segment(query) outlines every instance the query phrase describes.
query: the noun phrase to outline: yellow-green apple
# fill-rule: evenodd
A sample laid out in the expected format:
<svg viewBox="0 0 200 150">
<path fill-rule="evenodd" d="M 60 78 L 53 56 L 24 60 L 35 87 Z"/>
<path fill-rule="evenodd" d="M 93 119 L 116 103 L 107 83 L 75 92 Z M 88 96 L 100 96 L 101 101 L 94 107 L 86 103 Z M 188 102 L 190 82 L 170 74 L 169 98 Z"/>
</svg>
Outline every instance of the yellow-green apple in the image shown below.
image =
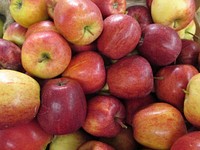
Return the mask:
<svg viewBox="0 0 200 150">
<path fill-rule="evenodd" d="M 18 23 L 24 27 L 28 28 L 28 27 L 34 23 L 44 20 L 47 20 L 49 16 L 48 15 L 47 9 L 46 2 L 45 0 L 36 0 L 32 1 L 28 0 L 11 0 L 9 8 L 11 14 L 14 20 Z"/>
<path fill-rule="evenodd" d="M 96 140 L 90 140 L 86 142 L 81 145 L 77 150 L 115 150 L 113 147 L 103 142 Z"/>
<path fill-rule="evenodd" d="M 121 59 L 109 66 L 107 70 L 107 77 L 106 82 L 108 85 L 109 93 L 117 97 L 125 99 L 137 98 L 146 96 L 152 92 L 153 88 L 153 74 L 152 69 L 149 63 L 145 58 L 141 56 L 136 54 L 137 55 L 128 56 Z"/>
<path fill-rule="evenodd" d="M 0 38 L 0 68 L 3 69 L 20 70 L 21 66 L 22 66 L 21 63 L 21 51 L 20 47 L 13 43 L 13 42 Z"/>
<path fill-rule="evenodd" d="M 131 52 L 135 49 L 141 37 L 141 28 L 137 20 L 129 15 L 125 14 L 114 14 L 109 16 L 104 19 L 104 25 L 102 34 L 101 34 L 97 40 L 97 47 L 100 53 L 110 58 L 111 59 L 119 59 L 125 56 Z"/>
<path fill-rule="evenodd" d="M 26 28 L 22 26 L 16 22 L 11 23 L 9 26 L 8 26 L 4 32 L 3 37 L 3 39 L 10 41 L 16 44 L 17 44 L 20 48 L 25 40 L 25 35 L 27 31 L 27 28 Z"/>
<path fill-rule="evenodd" d="M 38 123 L 34 118 L 33 120 L 28 123 L 10 128 L 2 130 L 0 130 L 0 140 L 1 150 L 42 150 L 46 149 L 47 146 L 51 141 L 53 137 L 53 135 L 49 134 L 42 130 Z"/>
<path fill-rule="evenodd" d="M 154 22 L 155 23 L 157 23 L 165 25 L 170 27 L 177 31 L 182 29 L 184 28 L 194 19 L 196 8 L 195 0 L 169 0 L 171 1 L 165 0 L 152 0 L 151 7 L 151 15 Z"/>
<path fill-rule="evenodd" d="M 34 76 L 39 78 L 46 79 L 55 77 L 59 75 L 65 70 L 69 63 L 71 59 L 71 49 L 68 43 L 59 33 L 52 31 L 41 31 L 43 32 L 39 32 L 33 33 L 26 38 L 22 47 L 21 52 L 21 59 L 23 68 L 30 74 Z"/>
<path fill-rule="evenodd" d="M 200 86 L 199 88 L 200 80 L 200 73 L 194 75 L 190 80 L 187 86 L 185 93 L 184 107 L 184 115 L 188 122 L 189 122 L 196 127 L 200 128 L 200 109 L 199 111 L 200 103 L 200 92 L 199 94 Z"/>
<path fill-rule="evenodd" d="M 181 39 L 195 40 L 194 39 L 194 38 L 196 31 L 196 24 L 194 20 L 192 20 L 186 27 L 178 31 L 177 31 Z"/>
<path fill-rule="evenodd" d="M 182 136 L 175 141 L 171 147 L 170 150 L 196 150 L 200 149 L 200 131 L 192 131 L 194 132 L 190 132 Z"/>
<path fill-rule="evenodd" d="M 54 19 L 54 10 L 56 5 L 59 0 L 46 0 L 47 9 L 49 17 L 51 17 L 51 19 Z"/>
<path fill-rule="evenodd" d="M 126 12 L 126 2 L 127 4 L 126 0 L 103 0 L 105 1 L 99 0 L 92 0 L 99 8 L 104 18 L 105 18 L 111 15 L 116 14 L 125 14 Z"/>
<path fill-rule="evenodd" d="M 159 66 L 163 66 L 168 65 L 174 62 L 177 58 L 181 51 L 182 45 L 181 39 L 180 38 L 177 32 L 171 28 L 162 24 L 149 24 L 151 25 L 147 25 L 145 29 L 143 30 L 143 34 L 142 39 L 139 44 L 138 47 L 139 54 L 146 58 L 150 63 L 152 65 Z"/>
<path fill-rule="evenodd" d="M 170 65 L 162 67 L 157 73 L 156 71 L 154 83 L 155 83 L 155 93 L 157 97 L 158 98 L 162 101 L 166 102 L 171 104 L 177 108 L 182 112 L 183 111 L 183 107 L 185 95 L 184 91 L 190 79 L 195 75 L 199 73 L 199 72 L 196 67 L 192 66 L 194 65 L 182 64 L 178 64 L 180 65 Z"/>
<path fill-rule="evenodd" d="M 7 128 L 21 124 L 26 123 L 33 119 L 37 114 L 40 104 L 40 87 L 37 81 L 31 77 L 25 74 L 18 71 L 6 69 L 2 69 L 1 71 L 0 69 L 0 90 L 1 88 L 0 94 L 1 98 L 0 99 L 0 129 L 4 129 Z"/>
<path fill-rule="evenodd" d="M 68 77 L 77 80 L 81 85 L 85 94 L 91 94 L 101 90 L 103 87 L 105 83 L 106 77 L 106 69 L 104 65 L 104 61 L 101 55 L 98 53 L 94 51 L 85 51 L 87 52 L 82 52 L 77 54 L 73 56 L 68 66 L 64 72 L 62 74 L 63 77 Z"/>
<path fill-rule="evenodd" d="M 80 146 L 81 145 L 87 141 L 91 139 L 92 139 L 92 137 L 81 129 L 78 130 L 72 133 L 61 135 L 55 135 L 52 141 L 49 146 L 49 150 L 77 150 Z"/>
<path fill-rule="evenodd" d="M 0 38 L 4 37 L 3 36 L 3 30 L 4 22 L 2 18 L 0 18 Z"/>
<path fill-rule="evenodd" d="M 180 111 L 173 106 L 167 103 L 161 102 L 156 102 L 140 110 L 134 115 L 132 124 L 133 130 L 133 135 L 136 141 L 142 145 L 148 148 L 155 149 L 169 149 L 176 140 L 187 133 L 187 130 L 184 118 Z"/>
<path fill-rule="evenodd" d="M 56 5 L 54 11 L 54 22 L 56 27 L 61 34 L 70 42 L 77 45 L 87 45 L 91 43 L 97 39 L 101 33 L 103 29 L 103 18 L 101 12 L 97 6 L 98 5 L 94 4 L 91 0 L 59 0 Z"/>
<path fill-rule="evenodd" d="M 123 128 L 126 128 L 126 125 L 124 124 L 125 118 L 125 108 L 122 102 L 118 99 L 117 98 L 110 95 L 96 95 L 87 101 L 87 113 L 85 121 L 82 127 L 88 133 L 94 136 L 101 137 L 113 137 L 120 133 Z"/>
<path fill-rule="evenodd" d="M 43 85 L 41 93 L 41 105 L 39 111 L 37 115 L 37 119 L 40 125 L 43 129 L 45 131 L 48 133 L 56 135 L 73 133 L 74 132 L 81 128 L 85 120 L 86 116 L 87 107 L 86 98 L 82 88 L 78 81 L 69 78 L 63 77 L 59 78 L 56 78 L 50 79 Z"/>
</svg>

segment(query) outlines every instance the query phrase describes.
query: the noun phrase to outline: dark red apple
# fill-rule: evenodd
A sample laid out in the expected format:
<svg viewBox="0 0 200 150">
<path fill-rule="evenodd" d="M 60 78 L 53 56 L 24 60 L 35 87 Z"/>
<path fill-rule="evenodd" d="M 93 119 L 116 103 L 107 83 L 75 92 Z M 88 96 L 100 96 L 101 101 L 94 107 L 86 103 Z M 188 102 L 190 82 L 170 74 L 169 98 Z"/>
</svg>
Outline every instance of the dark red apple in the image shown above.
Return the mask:
<svg viewBox="0 0 200 150">
<path fill-rule="evenodd" d="M 72 52 L 77 53 L 88 51 L 96 51 L 97 50 L 97 46 L 96 42 L 93 42 L 87 45 L 77 45 L 70 43 L 69 44 L 72 50 Z"/>
<path fill-rule="evenodd" d="M 199 72 L 194 66 L 185 64 L 181 64 L 179 65 L 172 65 L 166 66 L 162 68 L 156 73 L 155 78 L 155 93 L 159 99 L 163 101 L 171 104 L 177 108 L 182 111 L 183 110 L 183 106 L 185 95 L 184 89 L 185 90 L 190 79 Z"/>
<path fill-rule="evenodd" d="M 101 53 L 111 59 L 119 59 L 125 56 L 135 49 L 140 39 L 141 35 L 141 28 L 139 24 L 136 19 L 128 15 L 124 14 L 113 14 L 115 15 L 111 15 L 104 20 L 104 24 L 103 31 L 99 38 L 97 40 L 97 47 L 100 53 Z"/>
<path fill-rule="evenodd" d="M 83 124 L 85 120 L 87 107 L 86 100 L 85 96 L 80 84 L 75 80 L 69 78 L 65 78 L 63 77 L 61 78 L 49 79 L 43 86 L 41 93 L 41 106 L 37 115 L 37 119 L 42 129 L 48 133 L 57 135 L 71 133 L 78 130 Z"/>
<path fill-rule="evenodd" d="M 0 130 L 0 140 L 1 150 L 42 150 L 46 148 L 47 146 L 51 141 L 53 137 L 53 135 L 47 133 L 39 126 L 38 122 L 35 119 L 30 122 L 25 124 L 20 125 L 10 128 L 2 130 Z"/>
<path fill-rule="evenodd" d="M 150 64 L 158 66 L 163 66 L 168 65 L 176 61 L 177 58 L 181 51 L 182 47 L 182 43 L 180 38 L 177 32 L 171 28 L 167 26 L 160 24 L 150 24 L 143 30 L 143 34 L 142 39 L 138 47 L 139 53 L 144 57 L 150 62 Z"/>
<path fill-rule="evenodd" d="M 125 116 L 125 108 L 121 101 L 118 99 L 112 96 L 106 95 L 97 95 L 88 100 L 87 105 L 87 115 L 84 123 L 83 126 L 82 126 L 85 131 L 90 134 L 97 137 L 113 137 L 120 133 L 120 131 L 125 127 L 126 129 L 126 127 L 123 122 L 124 122 Z"/>
<path fill-rule="evenodd" d="M 115 96 L 121 98 L 126 99 L 130 99 L 135 98 L 144 97 L 151 93 L 153 89 L 153 76 L 152 69 L 148 61 L 143 57 L 139 55 L 134 55 L 126 57 L 125 57 L 119 60 L 115 63 L 110 66 L 109 67 L 107 71 L 107 80 L 106 80 L 109 90 L 110 93 Z"/>
</svg>

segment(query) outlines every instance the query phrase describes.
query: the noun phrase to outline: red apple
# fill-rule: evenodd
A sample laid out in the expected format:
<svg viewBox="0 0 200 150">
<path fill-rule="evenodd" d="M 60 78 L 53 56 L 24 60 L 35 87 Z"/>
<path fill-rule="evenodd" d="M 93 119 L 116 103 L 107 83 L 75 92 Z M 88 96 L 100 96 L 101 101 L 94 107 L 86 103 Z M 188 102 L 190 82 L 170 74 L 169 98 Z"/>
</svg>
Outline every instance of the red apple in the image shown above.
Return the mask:
<svg viewBox="0 0 200 150">
<path fill-rule="evenodd" d="M 1 150 L 42 150 L 46 148 L 47 146 L 51 141 L 53 137 L 53 135 L 49 134 L 42 130 L 37 121 L 35 119 L 30 122 L 25 124 L 16 126 L 8 129 L 0 130 L 0 140 Z"/>
<path fill-rule="evenodd" d="M 49 79 L 44 85 L 41 92 L 41 106 L 37 115 L 37 118 L 39 123 L 43 130 L 47 132 L 48 133 L 56 135 L 65 134 L 71 133 L 77 131 L 83 124 L 85 120 L 86 114 L 86 106 L 87 108 L 86 100 L 85 96 L 80 84 L 75 80 L 68 78 L 63 78 L 65 77 L 61 78 Z"/>
<path fill-rule="evenodd" d="M 63 77 L 69 77 L 78 81 L 81 85 L 85 94 L 89 94 L 94 93 L 102 89 L 105 83 L 106 77 L 106 70 L 104 65 L 104 61 L 102 57 L 99 53 L 92 51 L 87 51 L 74 55 L 72 58 L 68 66 L 64 72 L 62 74 Z"/>
<path fill-rule="evenodd" d="M 99 8 L 104 18 L 105 18 L 111 15 L 116 14 L 125 14 L 126 12 L 126 2 L 127 4 L 126 0 L 103 0 L 105 1 L 99 0 L 92 0 Z"/>
<path fill-rule="evenodd" d="M 125 117 L 125 108 L 121 101 L 118 99 L 112 96 L 104 95 L 98 95 L 88 100 L 87 105 L 87 115 L 84 123 L 82 127 L 88 133 L 94 136 L 101 137 L 113 137 L 120 133 L 123 127 L 127 127 L 123 124 Z"/>
<path fill-rule="evenodd" d="M 87 45 L 91 43 L 97 39 L 101 33 L 103 29 L 103 20 L 101 12 L 99 9 L 96 4 L 95 4 L 90 0 L 63 0 L 59 0 L 56 5 L 54 11 L 54 22 L 56 27 L 61 34 L 70 42 L 77 45 Z"/>
<path fill-rule="evenodd" d="M 183 117 L 180 111 L 171 105 L 166 103 L 161 102 L 157 102 L 150 105 L 144 108 L 139 111 L 134 115 L 132 124 L 133 130 L 133 135 L 136 141 L 142 145 L 148 148 L 155 149 L 169 149 L 176 140 L 187 133 L 187 130 L 185 122 Z"/>
<path fill-rule="evenodd" d="M 142 39 L 143 39 L 140 43 L 138 47 L 139 53 L 144 57 L 150 62 L 150 64 L 158 66 L 163 66 L 168 65 L 174 62 L 177 58 L 181 51 L 182 45 L 182 44 L 181 40 L 177 32 L 171 28 L 163 25 L 161 24 L 151 24 L 147 26 L 146 27 L 143 31 L 143 35 Z"/>
<path fill-rule="evenodd" d="M 21 51 L 20 47 L 15 44 L 12 42 L 1 38 L 0 41 L 0 68 L 3 69 L 19 70 L 20 69 L 22 65 L 21 64 Z"/>
<path fill-rule="evenodd" d="M 146 6 L 149 8 L 151 8 L 151 5 L 153 0 L 146 0 Z"/>
<path fill-rule="evenodd" d="M 98 39 L 97 40 L 97 47 L 99 51 L 99 52 L 108 57 L 111 59 L 119 59 L 125 56 L 135 49 L 140 39 L 141 35 L 141 29 L 139 24 L 136 19 L 128 15 L 124 14 L 113 14 L 115 15 L 111 15 L 104 20 L 104 29 L 102 33 Z"/>
<path fill-rule="evenodd" d="M 137 98 L 147 96 L 153 89 L 153 76 L 152 69 L 149 63 L 146 59 L 141 56 L 137 55 L 133 55 L 131 56 L 125 57 L 119 60 L 115 63 L 110 66 L 109 67 L 107 71 L 107 79 L 106 81 L 108 85 L 109 91 L 111 94 L 117 97 L 125 99 Z"/>
<path fill-rule="evenodd" d="M 97 45 L 95 41 L 87 45 L 74 45 L 76 44 L 69 43 L 71 48 L 74 53 L 78 53 L 88 51 L 97 51 Z"/>
<path fill-rule="evenodd" d="M 56 5 L 59 0 L 46 0 L 47 9 L 48 15 L 52 18 L 50 19 L 54 19 L 54 10 Z"/>
</svg>

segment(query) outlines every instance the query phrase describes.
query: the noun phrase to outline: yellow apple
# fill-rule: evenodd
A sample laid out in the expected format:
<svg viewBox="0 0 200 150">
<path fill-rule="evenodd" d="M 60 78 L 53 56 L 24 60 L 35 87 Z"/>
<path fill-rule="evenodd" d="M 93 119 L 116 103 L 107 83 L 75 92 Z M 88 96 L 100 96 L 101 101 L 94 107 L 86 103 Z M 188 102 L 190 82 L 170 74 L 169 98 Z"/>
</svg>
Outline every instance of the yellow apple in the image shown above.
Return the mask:
<svg viewBox="0 0 200 150">
<path fill-rule="evenodd" d="M 194 19 L 196 7 L 195 0 L 153 0 L 151 4 L 151 13 L 154 23 L 158 23 L 169 26 L 176 30 L 176 31 L 180 30 L 184 28 Z"/>
<path fill-rule="evenodd" d="M 11 127 L 19 124 L 26 123 L 33 119 L 36 115 L 38 111 L 40 104 L 40 87 L 37 81 L 31 77 L 24 73 L 12 70 L 5 69 L 1 69 L 3 70 L 0 70 L 0 119 L 0 129 L 3 129 Z"/>
</svg>

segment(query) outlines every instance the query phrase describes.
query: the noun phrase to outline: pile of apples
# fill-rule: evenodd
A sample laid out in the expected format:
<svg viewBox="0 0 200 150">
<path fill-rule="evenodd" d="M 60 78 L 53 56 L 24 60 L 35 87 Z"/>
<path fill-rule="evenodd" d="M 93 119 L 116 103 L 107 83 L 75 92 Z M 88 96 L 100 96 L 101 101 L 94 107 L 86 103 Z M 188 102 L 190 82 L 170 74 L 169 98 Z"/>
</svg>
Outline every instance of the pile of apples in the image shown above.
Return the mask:
<svg viewBox="0 0 200 150">
<path fill-rule="evenodd" d="M 11 0 L 8 8 L 14 21 L 3 30 L 0 42 L 0 150 L 118 150 L 155 149 L 186 150 L 200 148 L 200 74 L 200 44 L 198 43 L 197 26 L 195 15 L 198 5 L 196 0 L 144 0 L 139 2 L 131 0 L 22 0 Z M 3 28 L 3 20 L 0 27 Z"/>
</svg>

